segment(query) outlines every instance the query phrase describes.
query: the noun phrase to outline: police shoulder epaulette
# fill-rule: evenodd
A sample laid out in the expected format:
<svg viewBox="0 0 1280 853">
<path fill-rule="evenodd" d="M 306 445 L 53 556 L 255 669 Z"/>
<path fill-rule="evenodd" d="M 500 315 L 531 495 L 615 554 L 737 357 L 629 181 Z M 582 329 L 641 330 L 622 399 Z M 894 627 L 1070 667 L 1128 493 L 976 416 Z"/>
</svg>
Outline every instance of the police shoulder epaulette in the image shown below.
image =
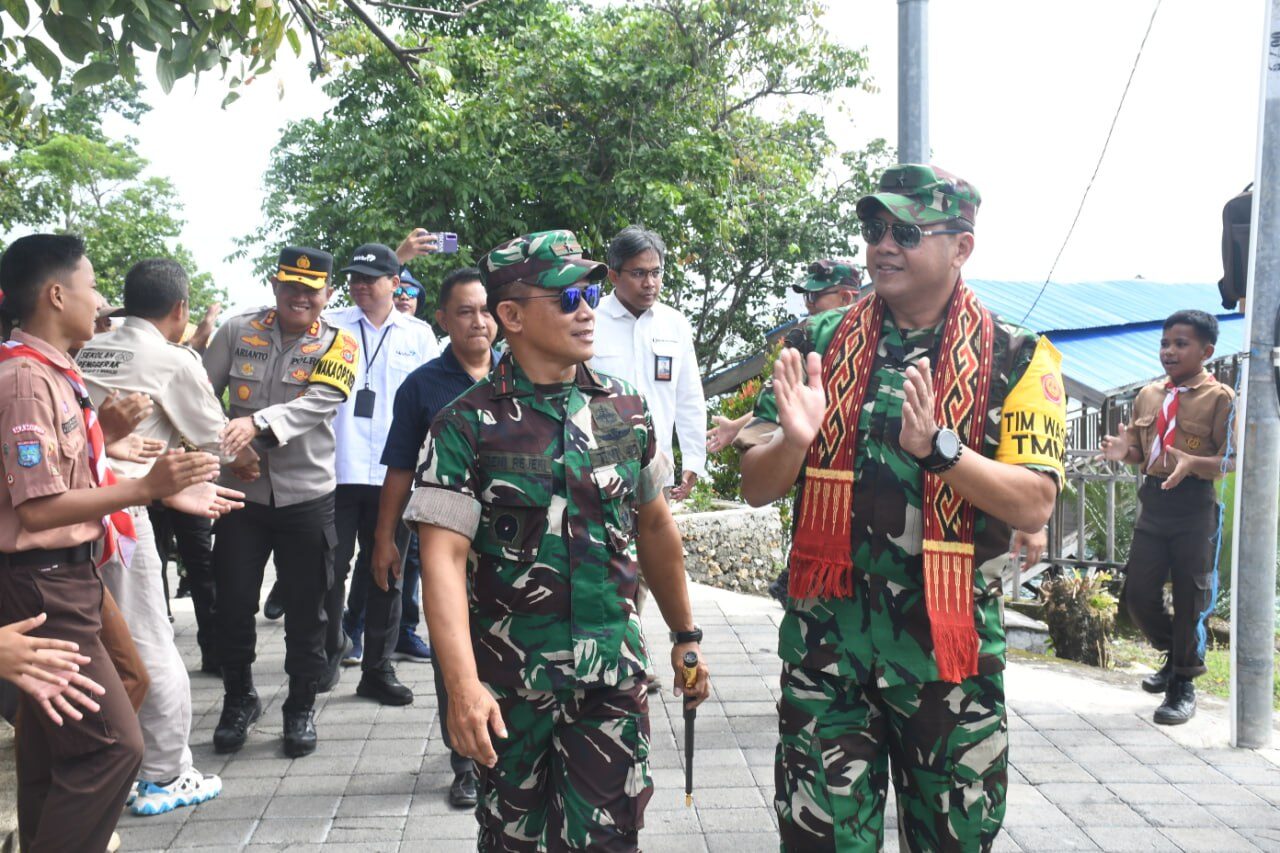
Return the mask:
<svg viewBox="0 0 1280 853">
<path fill-rule="evenodd" d="M 358 342 L 354 336 L 344 330 L 338 329 L 328 350 L 314 365 L 309 380 L 311 384 L 323 384 L 340 390 L 345 398 L 350 396 L 356 380 L 355 362 L 359 347 Z"/>
</svg>

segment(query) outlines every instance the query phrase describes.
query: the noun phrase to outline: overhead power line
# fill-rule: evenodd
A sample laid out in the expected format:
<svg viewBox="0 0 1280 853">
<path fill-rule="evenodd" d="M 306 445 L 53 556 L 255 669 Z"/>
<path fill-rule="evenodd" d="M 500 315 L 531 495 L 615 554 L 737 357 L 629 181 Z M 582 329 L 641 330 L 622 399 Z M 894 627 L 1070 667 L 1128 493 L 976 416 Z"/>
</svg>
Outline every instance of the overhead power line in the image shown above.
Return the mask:
<svg viewBox="0 0 1280 853">
<path fill-rule="evenodd" d="M 1043 295 L 1069 242 L 1083 210 L 1088 196 L 1101 168 L 1147 42 L 1162 0 L 1156 0 L 1151 16 L 1137 51 L 1135 58 L 1092 174 L 1085 188 L 1075 215 L 1063 241 L 1055 257 L 1044 282 L 1021 322 L 1025 323 Z"/>
</svg>

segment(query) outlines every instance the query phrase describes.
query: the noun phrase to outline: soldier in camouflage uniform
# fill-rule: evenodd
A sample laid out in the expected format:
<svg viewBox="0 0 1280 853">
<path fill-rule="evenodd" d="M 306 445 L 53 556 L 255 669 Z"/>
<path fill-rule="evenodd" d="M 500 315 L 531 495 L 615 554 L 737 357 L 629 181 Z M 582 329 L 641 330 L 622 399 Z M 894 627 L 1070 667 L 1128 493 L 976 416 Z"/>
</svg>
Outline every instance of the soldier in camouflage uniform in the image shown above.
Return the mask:
<svg viewBox="0 0 1280 853">
<path fill-rule="evenodd" d="M 645 672 L 649 658 L 635 605 L 638 548 L 644 552 L 643 572 L 673 633 L 672 666 L 700 643 L 688 600 L 680 539 L 661 491 L 671 472 L 657 446 L 648 405 L 630 385 L 586 368 L 593 349 L 594 311 L 606 265 L 585 260 L 571 231 L 547 231 L 516 238 L 493 249 L 479 264 L 490 308 L 511 347 L 491 373 L 443 410 L 433 423 L 405 520 L 416 524 L 421 541 L 423 599 L 434 648 L 450 698 L 447 722 L 455 750 L 476 760 L 481 772 L 478 815 L 480 851 L 635 851 L 652 785 L 648 770 L 649 729 Z M 699 702 L 709 694 L 708 670 L 702 663 L 693 696 Z"/>
<path fill-rule="evenodd" d="M 846 309 L 813 317 L 794 332 L 737 443 L 748 449 L 742 464 L 744 498 L 756 505 L 780 498 L 798 479 L 827 473 L 804 464 L 837 413 L 829 377 L 840 365 L 824 357 L 847 317 L 882 301 L 883 316 L 864 350 L 867 378 L 852 433 L 849 539 L 843 589 L 817 594 L 797 584 L 796 544 L 793 548 L 790 593 L 778 640 L 782 665 L 775 801 L 783 851 L 875 851 L 883 845 L 883 809 L 891 770 L 898 799 L 900 844 L 904 850 L 988 850 L 1003 821 L 1007 783 L 1007 733 L 1002 675 L 1005 647 L 999 580 L 1012 527 L 1039 529 L 1051 513 L 1061 478 L 1063 398 L 1057 351 L 1031 332 L 985 312 L 990 365 L 985 374 L 986 404 L 972 406 L 972 432 L 958 440 L 946 417 L 935 418 L 934 379 L 954 350 L 940 348 L 955 300 L 973 299 L 959 275 L 973 247 L 973 224 L 980 197 L 969 184 L 931 166 L 901 165 L 887 170 L 878 193 L 859 200 L 875 296 Z M 959 650 L 971 661 L 960 677 L 940 665 L 925 557 L 930 551 L 926 471 L 972 509 L 968 544 L 945 542 L 942 551 L 969 551 L 972 604 L 964 605 L 966 589 L 950 589 L 967 632 Z M 937 385 L 939 395 L 953 396 L 952 387 Z"/>
<path fill-rule="evenodd" d="M 792 286 L 793 291 L 802 295 L 810 316 L 851 305 L 857 299 L 862 282 L 860 273 L 851 260 L 827 258 L 811 263 L 806 269 L 806 277 Z"/>
</svg>

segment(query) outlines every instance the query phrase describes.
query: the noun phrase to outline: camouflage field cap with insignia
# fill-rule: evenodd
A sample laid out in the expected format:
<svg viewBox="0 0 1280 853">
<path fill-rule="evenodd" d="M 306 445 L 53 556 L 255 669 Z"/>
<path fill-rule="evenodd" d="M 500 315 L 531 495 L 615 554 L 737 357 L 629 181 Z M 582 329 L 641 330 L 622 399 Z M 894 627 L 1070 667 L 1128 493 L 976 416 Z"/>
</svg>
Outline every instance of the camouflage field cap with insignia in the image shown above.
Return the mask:
<svg viewBox="0 0 1280 853">
<path fill-rule="evenodd" d="M 846 259 L 824 259 L 811 263 L 807 268 L 807 277 L 792 285 L 792 289 L 797 293 L 812 292 L 820 292 L 836 286 L 846 286 L 856 288 L 861 287 L 861 275 L 852 262 Z"/>
<path fill-rule="evenodd" d="M 898 164 L 887 169 L 880 179 L 878 192 L 861 198 L 856 205 L 857 215 L 862 219 L 873 218 L 878 210 L 882 208 L 901 221 L 921 225 L 959 219 L 974 226 L 981 197 L 977 189 L 966 181 L 939 168 L 928 164 Z"/>
<path fill-rule="evenodd" d="M 482 282 L 489 291 L 518 280 L 534 286 L 554 290 L 564 289 L 584 279 L 599 281 L 607 276 L 606 264 L 582 258 L 582 249 L 574 234 L 567 230 L 552 230 L 523 235 L 503 243 L 493 249 L 480 259 L 478 266 Z"/>
<path fill-rule="evenodd" d="M 323 251 L 306 247 L 286 247 L 279 253 L 277 271 L 275 277 L 278 281 L 299 283 L 317 290 L 328 286 L 334 263 L 332 255 Z"/>
</svg>

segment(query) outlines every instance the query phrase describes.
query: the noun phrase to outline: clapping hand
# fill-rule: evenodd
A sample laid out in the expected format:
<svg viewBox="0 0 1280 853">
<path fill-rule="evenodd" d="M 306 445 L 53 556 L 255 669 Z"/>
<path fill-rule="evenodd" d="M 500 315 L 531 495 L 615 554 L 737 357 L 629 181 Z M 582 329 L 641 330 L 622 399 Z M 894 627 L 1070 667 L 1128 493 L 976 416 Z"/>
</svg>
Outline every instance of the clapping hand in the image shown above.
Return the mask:
<svg viewBox="0 0 1280 853">
<path fill-rule="evenodd" d="M 802 359 L 798 350 L 787 348 L 782 351 L 774 366 L 773 385 L 779 420 L 785 441 L 795 447 L 807 450 L 820 430 L 827 406 L 826 396 L 822 381 L 821 359 L 815 352 Z"/>
</svg>

